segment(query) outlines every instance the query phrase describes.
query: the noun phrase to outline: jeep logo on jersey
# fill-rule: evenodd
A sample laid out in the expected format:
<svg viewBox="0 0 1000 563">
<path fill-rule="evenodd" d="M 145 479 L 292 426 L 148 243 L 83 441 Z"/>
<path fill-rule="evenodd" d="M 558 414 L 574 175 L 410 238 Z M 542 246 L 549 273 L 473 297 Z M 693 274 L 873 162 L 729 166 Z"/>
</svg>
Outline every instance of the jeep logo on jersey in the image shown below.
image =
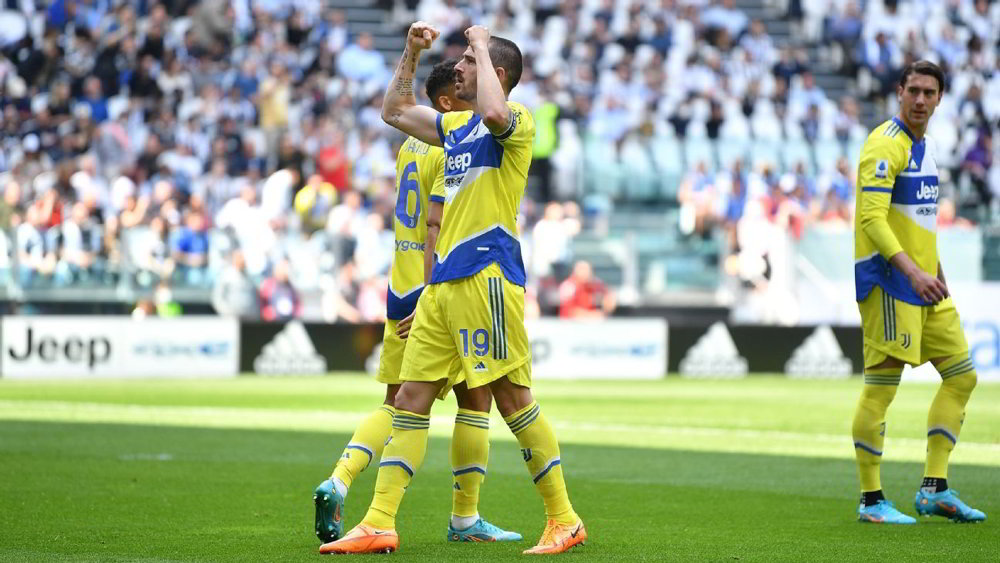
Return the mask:
<svg viewBox="0 0 1000 563">
<path fill-rule="evenodd" d="M 464 153 L 448 157 L 447 162 L 447 170 L 452 171 L 459 170 L 463 171 L 468 168 L 471 164 L 472 157 L 471 153 Z"/>
<path fill-rule="evenodd" d="M 916 198 L 923 200 L 930 200 L 937 201 L 939 189 L 938 186 L 925 184 L 922 180 L 920 186 L 916 193 Z"/>
</svg>

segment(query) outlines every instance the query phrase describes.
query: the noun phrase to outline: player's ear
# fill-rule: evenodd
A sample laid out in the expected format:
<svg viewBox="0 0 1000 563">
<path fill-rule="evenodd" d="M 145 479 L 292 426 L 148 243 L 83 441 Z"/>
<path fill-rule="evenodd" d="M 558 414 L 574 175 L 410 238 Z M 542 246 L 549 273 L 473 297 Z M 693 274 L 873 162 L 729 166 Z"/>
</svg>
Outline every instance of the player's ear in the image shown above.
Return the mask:
<svg viewBox="0 0 1000 563">
<path fill-rule="evenodd" d="M 497 74 L 498 78 L 502 85 L 505 90 L 509 92 L 507 81 L 507 77 L 505 68 L 501 67 L 494 67 Z"/>
<path fill-rule="evenodd" d="M 449 112 L 452 110 L 452 106 L 451 99 L 446 95 L 442 95 L 438 97 L 438 105 L 445 111 L 441 113 Z"/>
</svg>

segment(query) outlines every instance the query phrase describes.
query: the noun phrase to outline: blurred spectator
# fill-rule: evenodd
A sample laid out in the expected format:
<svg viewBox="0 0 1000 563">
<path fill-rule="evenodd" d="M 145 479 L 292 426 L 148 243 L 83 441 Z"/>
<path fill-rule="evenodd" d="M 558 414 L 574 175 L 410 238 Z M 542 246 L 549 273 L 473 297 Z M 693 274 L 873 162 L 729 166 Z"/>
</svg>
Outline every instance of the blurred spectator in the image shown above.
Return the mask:
<svg viewBox="0 0 1000 563">
<path fill-rule="evenodd" d="M 206 220 L 203 214 L 191 210 L 186 217 L 183 226 L 179 228 L 172 242 L 171 249 L 178 276 L 184 283 L 195 286 L 204 284 L 207 280 L 208 248 L 208 238 L 206 232 Z"/>
<path fill-rule="evenodd" d="M 222 271 L 215 282 L 212 294 L 212 306 L 219 315 L 238 317 L 245 320 L 254 320 L 260 317 L 261 311 L 257 290 L 247 274 L 242 252 L 235 249 L 231 254 L 229 264 Z"/>
<path fill-rule="evenodd" d="M 883 31 L 878 31 L 873 38 L 866 41 L 862 47 L 862 61 L 865 67 L 870 71 L 876 86 L 872 91 L 879 95 L 886 95 L 894 92 L 899 73 L 903 65 L 903 56 L 899 48 L 887 33 Z"/>
<path fill-rule="evenodd" d="M 160 217 L 155 217 L 150 221 L 148 230 L 131 232 L 130 242 L 131 256 L 138 269 L 137 278 L 140 284 L 147 287 L 159 282 L 170 278 L 173 273 L 175 264 L 170 248 L 166 222 Z"/>
<path fill-rule="evenodd" d="M 988 172 L 993 164 L 993 141 L 992 136 L 988 130 L 982 130 L 977 136 L 975 144 L 965 155 L 961 163 L 962 178 L 969 182 L 985 208 L 989 210 L 991 202 L 996 195 L 991 190 L 988 184 Z"/>
<path fill-rule="evenodd" d="M 374 49 L 374 39 L 371 33 L 362 31 L 354 42 L 342 50 L 337 58 L 337 69 L 341 75 L 353 80 L 364 83 L 369 82 L 385 83 L 390 76 L 385 59 L 379 52 Z M 448 33 L 444 29 L 441 33 Z"/>
<path fill-rule="evenodd" d="M 78 202 L 72 206 L 71 214 L 63 222 L 61 226 L 61 250 L 59 260 L 55 270 L 55 281 L 60 285 L 69 285 L 75 282 L 88 280 L 94 272 L 95 262 L 101 243 L 101 230 L 92 219 L 86 205 L 82 202 Z"/>
<path fill-rule="evenodd" d="M 327 322 L 342 321 L 352 323 L 361 322 L 362 315 L 356 306 L 361 289 L 356 277 L 356 267 L 352 260 L 342 264 L 334 277 L 328 280 L 323 286 L 322 303 L 323 318 Z"/>
<path fill-rule="evenodd" d="M 615 300 L 613 294 L 600 279 L 594 277 L 592 266 L 587 261 L 578 261 L 574 265 L 570 276 L 562 282 L 559 288 L 560 303 L 559 316 L 563 318 L 602 318 L 612 313 L 615 308 Z"/>
<path fill-rule="evenodd" d="M 283 259 L 276 263 L 273 269 L 273 275 L 262 282 L 259 288 L 260 310 L 260 318 L 266 321 L 286 321 L 298 317 L 301 311 L 301 302 L 297 291 L 289 280 L 290 272 L 290 265 L 287 260 Z"/>
</svg>

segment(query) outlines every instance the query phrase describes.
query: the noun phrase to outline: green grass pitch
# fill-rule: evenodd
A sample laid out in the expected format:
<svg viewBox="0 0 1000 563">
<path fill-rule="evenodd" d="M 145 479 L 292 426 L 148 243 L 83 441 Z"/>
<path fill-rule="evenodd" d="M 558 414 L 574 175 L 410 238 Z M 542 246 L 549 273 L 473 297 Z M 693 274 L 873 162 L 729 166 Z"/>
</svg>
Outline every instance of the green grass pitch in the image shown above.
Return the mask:
<svg viewBox="0 0 1000 563">
<path fill-rule="evenodd" d="M 941 519 L 920 519 L 915 527 L 885 527 L 856 523 L 857 486 L 849 428 L 861 381 L 795 381 L 777 377 L 755 377 L 740 381 L 690 381 L 673 377 L 659 382 L 537 382 L 536 396 L 559 434 L 566 477 L 573 503 L 587 524 L 590 541 L 564 557 L 568 561 L 998 561 L 1000 506 L 1000 385 L 980 385 L 973 396 L 948 480 L 967 501 L 989 513 L 988 521 L 978 525 L 956 525 Z M 358 419 L 379 404 L 383 388 L 364 376 L 340 375 L 320 378 L 240 378 L 233 380 L 160 380 L 31 382 L 0 380 L 0 561 L 320 561 L 312 525 L 312 488 L 328 474 Z M 449 544 L 444 541 L 451 494 L 447 454 L 454 400 L 436 405 L 426 461 L 405 496 L 398 523 L 402 544 L 393 561 L 523 561 L 520 551 L 536 542 L 544 524 L 542 506 L 510 434 L 494 412 L 489 473 L 482 490 L 481 513 L 497 525 L 522 532 L 526 540 L 517 544 Z M 888 497 L 913 515 L 912 498 L 921 478 L 926 412 L 936 386 L 904 383 L 890 410 L 883 479 Z M 356 482 L 347 501 L 347 525 L 357 523 L 369 501 L 376 472 L 370 469 Z"/>
</svg>

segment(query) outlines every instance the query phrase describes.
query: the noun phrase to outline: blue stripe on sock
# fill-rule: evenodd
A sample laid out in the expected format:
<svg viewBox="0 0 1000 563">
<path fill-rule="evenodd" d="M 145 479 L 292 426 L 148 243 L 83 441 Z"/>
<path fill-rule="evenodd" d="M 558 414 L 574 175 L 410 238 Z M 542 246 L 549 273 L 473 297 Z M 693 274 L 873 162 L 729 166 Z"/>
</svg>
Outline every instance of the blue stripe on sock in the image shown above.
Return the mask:
<svg viewBox="0 0 1000 563">
<path fill-rule="evenodd" d="M 367 454 L 372 459 L 374 455 L 373 451 L 367 448 L 362 445 L 353 443 L 349 443 L 345 449 L 356 449 L 362 451 Z"/>
<path fill-rule="evenodd" d="M 940 427 L 936 427 L 929 430 L 927 434 L 928 438 L 934 435 L 942 435 L 949 439 L 953 444 L 957 444 L 957 437 L 952 434 L 945 429 Z"/>
<path fill-rule="evenodd" d="M 414 473 L 412 469 L 404 462 L 399 460 L 382 460 L 379 465 L 380 467 L 387 466 L 397 466 L 401 468 L 405 471 L 412 477 Z"/>
<path fill-rule="evenodd" d="M 457 476 L 469 473 L 476 472 L 480 473 L 485 476 L 487 471 L 481 467 L 477 466 L 463 468 L 453 471 L 453 475 Z"/>
<path fill-rule="evenodd" d="M 880 456 L 884 453 L 868 445 L 858 441 L 855 441 L 854 444 L 855 448 L 860 448 L 874 455 Z"/>
<path fill-rule="evenodd" d="M 561 459 L 557 457 L 549 462 L 543 470 L 537 475 L 533 478 L 533 482 L 536 483 L 540 480 L 554 467 L 561 464 Z"/>
</svg>

